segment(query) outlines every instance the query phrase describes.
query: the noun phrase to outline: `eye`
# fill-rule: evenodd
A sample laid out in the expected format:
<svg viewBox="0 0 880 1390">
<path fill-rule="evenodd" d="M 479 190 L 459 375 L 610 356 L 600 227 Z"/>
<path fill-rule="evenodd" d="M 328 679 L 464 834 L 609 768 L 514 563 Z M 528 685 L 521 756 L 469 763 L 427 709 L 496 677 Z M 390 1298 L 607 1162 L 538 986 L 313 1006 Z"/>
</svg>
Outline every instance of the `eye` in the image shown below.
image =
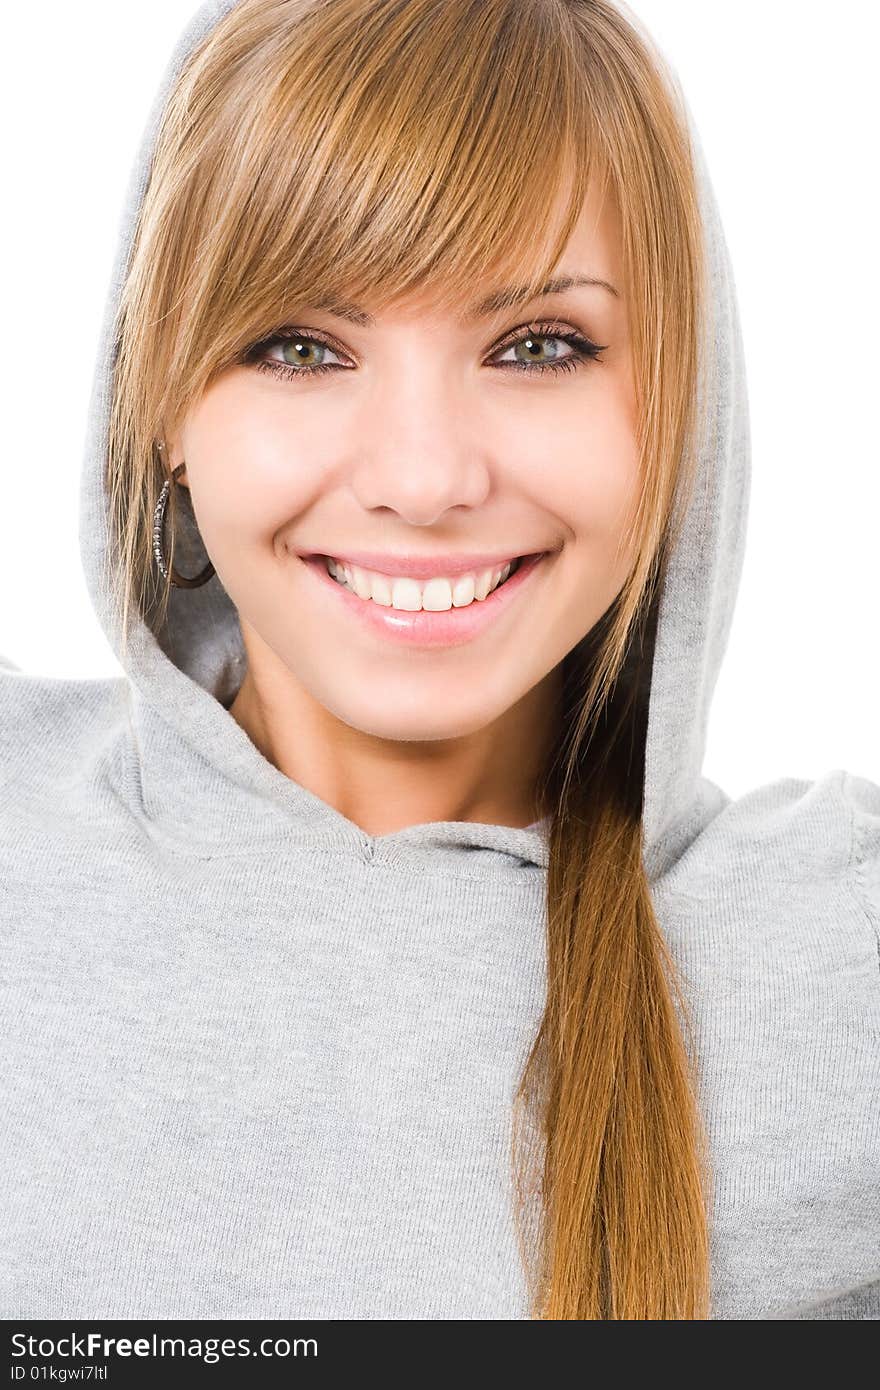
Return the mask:
<svg viewBox="0 0 880 1390">
<path fill-rule="evenodd" d="M 608 345 L 599 345 L 575 330 L 567 329 L 556 324 L 541 323 L 519 328 L 497 351 L 517 354 L 511 361 L 500 360 L 498 364 L 503 370 L 524 370 L 531 374 L 576 370 L 594 360 L 600 360 L 599 355 Z M 541 360 L 546 352 L 545 343 L 565 343 L 572 351 L 561 354 L 558 347 L 553 348 L 545 360 Z"/>
<path fill-rule="evenodd" d="M 599 345 L 570 327 L 557 324 L 540 323 L 521 326 L 512 332 L 490 357 L 489 362 L 502 371 L 523 371 L 534 376 L 576 370 L 599 358 L 606 345 Z M 305 331 L 291 327 L 282 329 L 248 348 L 240 360 L 258 370 L 288 380 L 315 376 L 320 373 L 351 369 L 351 364 L 341 361 L 342 353 L 318 330 Z M 545 344 L 565 344 L 569 351 L 560 351 L 559 346 L 548 349 Z M 498 354 L 516 353 L 515 358 L 506 361 Z M 278 349 L 280 357 L 267 356 Z"/>
<path fill-rule="evenodd" d="M 244 353 L 243 362 L 257 366 L 257 370 L 267 372 L 288 379 L 298 376 L 312 376 L 322 372 L 340 370 L 339 355 L 328 340 L 312 331 L 306 333 L 292 328 L 283 330 L 257 343 Z M 279 357 L 272 358 L 265 355 L 277 349 L 280 353 Z M 331 362 L 327 357 L 338 359 Z"/>
</svg>

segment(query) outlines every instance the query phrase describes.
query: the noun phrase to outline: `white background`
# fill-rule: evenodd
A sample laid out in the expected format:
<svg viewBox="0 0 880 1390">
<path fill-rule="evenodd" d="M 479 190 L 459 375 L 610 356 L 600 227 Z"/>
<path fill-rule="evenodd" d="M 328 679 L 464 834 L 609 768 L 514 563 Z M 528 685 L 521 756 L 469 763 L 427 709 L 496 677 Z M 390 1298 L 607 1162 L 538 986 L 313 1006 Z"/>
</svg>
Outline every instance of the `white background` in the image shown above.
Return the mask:
<svg viewBox="0 0 880 1390">
<path fill-rule="evenodd" d="M 877 180 L 876 36 L 866 31 L 875 9 L 863 0 L 841 0 L 831 9 L 815 0 L 743 0 L 725 7 L 700 0 L 633 0 L 633 8 L 677 70 L 701 134 L 733 259 L 744 333 L 752 420 L 753 480 L 745 567 L 731 639 L 714 700 L 704 771 L 734 796 L 781 776 L 815 777 L 838 766 L 880 782 L 880 660 L 878 654 L 880 483 L 877 408 L 880 381 Z M 184 0 L 152 0 L 148 7 L 107 0 L 54 1 L 38 6 L 11 5 L 3 17 L 7 58 L 0 94 L 5 213 L 0 224 L 7 314 L 3 346 L 4 501 L 0 555 L 0 651 L 33 674 L 89 678 L 120 670 L 92 610 L 79 561 L 78 496 L 88 400 L 124 189 L 147 112 L 171 48 L 196 6 Z"/>
</svg>

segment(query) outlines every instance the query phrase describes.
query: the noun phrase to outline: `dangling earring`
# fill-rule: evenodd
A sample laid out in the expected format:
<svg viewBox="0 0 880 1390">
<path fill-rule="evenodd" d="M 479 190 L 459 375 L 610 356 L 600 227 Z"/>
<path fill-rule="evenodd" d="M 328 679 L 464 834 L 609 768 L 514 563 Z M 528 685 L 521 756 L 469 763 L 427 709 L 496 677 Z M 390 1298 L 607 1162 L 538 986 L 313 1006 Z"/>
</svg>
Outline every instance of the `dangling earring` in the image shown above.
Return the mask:
<svg viewBox="0 0 880 1390">
<path fill-rule="evenodd" d="M 190 589 L 203 585 L 214 575 L 215 569 L 210 560 L 197 576 L 190 578 L 181 575 L 172 564 L 170 573 L 163 552 L 163 536 L 166 504 L 172 486 L 186 466 L 183 461 L 173 471 L 162 487 L 154 513 L 153 528 L 153 553 L 156 564 L 164 579 L 169 580 L 173 586 Z M 156 447 L 161 454 L 165 447 L 164 442 L 157 442 Z"/>
</svg>

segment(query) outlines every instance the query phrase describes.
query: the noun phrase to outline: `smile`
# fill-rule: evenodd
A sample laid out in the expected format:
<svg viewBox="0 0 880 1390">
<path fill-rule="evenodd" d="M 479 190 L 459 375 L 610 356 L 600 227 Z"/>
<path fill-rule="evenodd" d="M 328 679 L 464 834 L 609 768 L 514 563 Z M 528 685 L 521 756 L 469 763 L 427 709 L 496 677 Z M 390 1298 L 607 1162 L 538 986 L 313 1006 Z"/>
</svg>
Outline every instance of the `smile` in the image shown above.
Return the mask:
<svg viewBox="0 0 880 1390">
<path fill-rule="evenodd" d="M 478 570 L 452 576 L 435 576 L 425 580 L 364 570 L 323 555 L 304 556 L 305 569 L 317 580 L 318 591 L 337 613 L 357 623 L 362 631 L 410 646 L 430 648 L 456 646 L 472 640 L 500 620 L 527 588 L 549 552 L 515 557 L 500 568 Z"/>
<path fill-rule="evenodd" d="M 408 577 L 394 576 L 338 561 L 332 557 L 323 557 L 329 574 L 338 583 L 364 600 L 400 611 L 447 611 L 453 607 L 462 608 L 474 602 L 482 602 L 515 572 L 522 557 L 517 557 L 500 567 L 480 569 L 450 577 L 437 575 L 425 580 Z"/>
</svg>

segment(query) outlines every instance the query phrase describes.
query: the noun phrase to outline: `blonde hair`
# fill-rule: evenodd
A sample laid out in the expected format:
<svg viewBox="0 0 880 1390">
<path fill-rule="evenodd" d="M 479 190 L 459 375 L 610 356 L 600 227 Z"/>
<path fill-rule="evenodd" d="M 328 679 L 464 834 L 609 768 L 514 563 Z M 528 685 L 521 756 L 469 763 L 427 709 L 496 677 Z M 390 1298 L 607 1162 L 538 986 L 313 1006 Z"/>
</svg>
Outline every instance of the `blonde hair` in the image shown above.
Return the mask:
<svg viewBox="0 0 880 1390">
<path fill-rule="evenodd" d="M 281 305 L 345 297 L 383 303 L 423 288 L 455 307 L 491 273 L 536 291 L 555 269 L 595 178 L 612 190 L 621 217 L 623 282 L 632 345 L 642 486 L 633 532 L 637 559 L 614 605 L 565 661 L 566 721 L 541 783 L 542 808 L 550 814 L 546 1009 L 516 1093 L 512 1148 L 518 1223 L 532 1317 L 554 1319 L 708 1318 L 707 1147 L 696 1101 L 696 1066 L 686 1002 L 658 922 L 642 862 L 642 789 L 653 632 L 664 564 L 693 486 L 698 357 L 704 326 L 705 257 L 690 139 L 674 81 L 635 24 L 610 0 L 239 0 L 185 59 L 164 109 L 120 302 L 107 460 L 112 555 L 108 574 L 126 643 L 133 610 L 161 625 L 170 593 L 151 564 L 152 515 L 164 473 L 154 442 L 162 426 L 180 420 L 216 376 L 279 326 Z M 563 189 L 563 217 L 548 222 Z M 524 1142 L 526 1120 L 541 1139 Z"/>
</svg>

